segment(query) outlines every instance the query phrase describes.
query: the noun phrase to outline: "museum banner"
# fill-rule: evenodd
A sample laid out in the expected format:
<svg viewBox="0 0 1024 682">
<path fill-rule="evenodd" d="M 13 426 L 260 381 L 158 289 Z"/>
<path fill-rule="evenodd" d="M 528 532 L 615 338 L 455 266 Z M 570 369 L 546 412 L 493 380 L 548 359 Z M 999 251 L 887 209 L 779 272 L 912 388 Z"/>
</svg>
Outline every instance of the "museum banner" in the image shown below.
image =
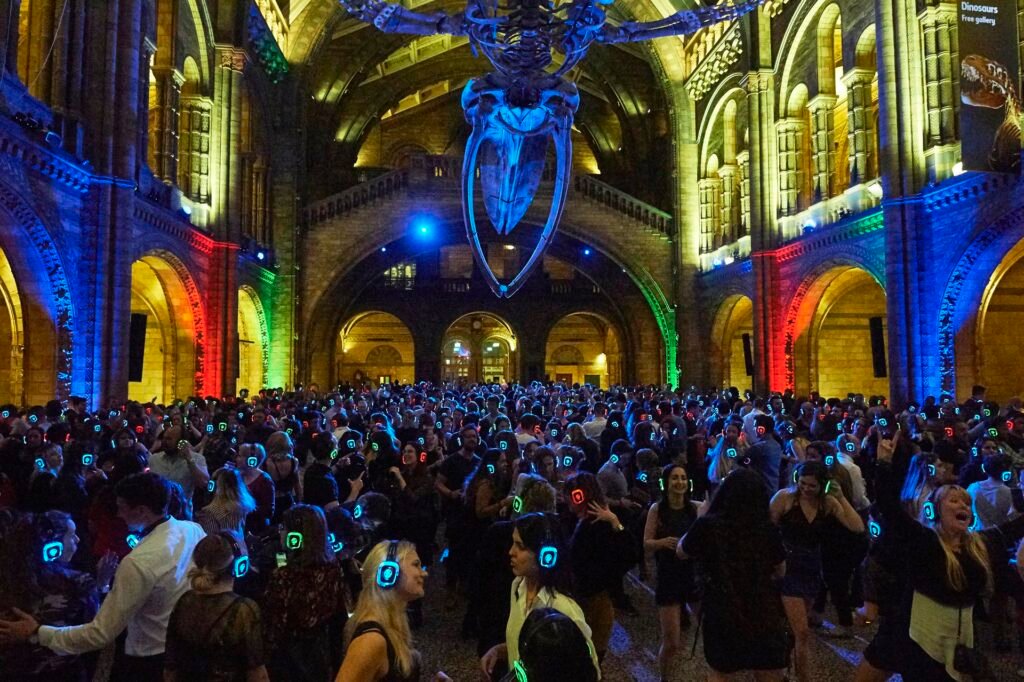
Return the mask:
<svg viewBox="0 0 1024 682">
<path fill-rule="evenodd" d="M 961 57 L 961 93 L 960 126 L 963 169 L 977 171 L 1019 172 L 1021 143 L 1020 65 L 1018 51 L 1017 0 L 959 0 L 959 53 Z"/>
</svg>

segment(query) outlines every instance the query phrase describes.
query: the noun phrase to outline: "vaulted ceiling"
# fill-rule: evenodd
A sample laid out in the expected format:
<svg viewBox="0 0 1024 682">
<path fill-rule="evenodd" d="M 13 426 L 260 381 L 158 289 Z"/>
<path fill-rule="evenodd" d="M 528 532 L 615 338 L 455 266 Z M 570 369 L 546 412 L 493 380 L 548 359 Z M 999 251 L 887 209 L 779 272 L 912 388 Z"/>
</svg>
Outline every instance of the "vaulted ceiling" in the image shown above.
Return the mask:
<svg viewBox="0 0 1024 682">
<path fill-rule="evenodd" d="M 404 99 L 445 79 L 453 91 L 448 97 L 450 107 L 459 107 L 458 92 L 464 82 L 491 70 L 486 58 L 474 56 L 465 39 L 384 34 L 348 15 L 336 0 L 291 0 L 291 22 L 287 51 L 292 66 L 301 74 L 301 92 L 306 104 L 305 125 L 310 168 L 332 168 L 330 174 L 319 173 L 310 190 L 321 197 L 356 181 L 353 169 L 361 145 L 380 118 Z M 605 180 L 641 198 L 666 208 L 669 142 L 664 80 L 675 77 L 683 43 L 672 37 L 651 44 L 619 46 L 596 45 L 573 76 L 581 91 L 581 105 L 575 124 L 591 148 Z M 653 19 L 676 10 L 665 0 L 620 0 L 606 10 L 614 20 Z M 406 0 L 405 4 L 420 12 L 459 12 L 466 4 L 457 0 Z M 682 7 L 689 0 L 676 0 Z"/>
</svg>

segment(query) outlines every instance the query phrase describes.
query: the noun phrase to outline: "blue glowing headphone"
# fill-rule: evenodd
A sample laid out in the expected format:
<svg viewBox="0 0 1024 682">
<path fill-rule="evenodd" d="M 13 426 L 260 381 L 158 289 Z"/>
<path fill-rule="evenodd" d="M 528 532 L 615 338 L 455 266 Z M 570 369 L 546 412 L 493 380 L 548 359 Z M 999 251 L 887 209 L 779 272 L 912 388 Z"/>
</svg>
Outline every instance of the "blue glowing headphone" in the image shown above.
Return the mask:
<svg viewBox="0 0 1024 682">
<path fill-rule="evenodd" d="M 382 589 L 387 590 L 393 588 L 398 582 L 401 571 L 397 560 L 398 556 L 399 541 L 390 539 L 385 560 L 378 566 L 376 574 L 376 581 L 378 586 Z"/>
<path fill-rule="evenodd" d="M 83 453 L 81 457 L 81 461 L 82 465 L 87 467 L 92 466 L 95 462 L 95 455 L 91 453 Z"/>
<path fill-rule="evenodd" d="M 845 443 L 845 447 L 846 451 L 851 453 L 855 451 L 856 447 L 856 444 L 852 441 L 848 441 Z"/>
<path fill-rule="evenodd" d="M 734 447 L 729 447 L 731 448 L 727 448 L 726 453 L 727 457 L 734 459 L 737 457 L 738 453 L 737 449 Z"/>
<path fill-rule="evenodd" d="M 538 563 L 542 569 L 551 569 L 556 566 L 558 559 L 558 549 L 555 545 L 550 523 L 547 514 L 542 514 L 542 521 L 544 529 L 544 536 L 541 546 L 540 551 L 537 556 Z"/>
<path fill-rule="evenodd" d="M 637 476 L 637 480 L 641 483 L 646 484 L 648 481 L 648 475 L 646 471 L 641 471 Z"/>
<path fill-rule="evenodd" d="M 354 507 L 353 512 L 353 518 L 358 520 L 362 517 L 363 513 L 363 509 L 361 505 L 357 503 Z"/>
<path fill-rule="evenodd" d="M 835 455 L 829 454 L 824 458 L 824 462 L 825 466 L 830 468 L 834 466 L 835 462 Z"/>
<path fill-rule="evenodd" d="M 233 554 L 232 567 L 232 574 L 234 578 L 242 578 L 248 573 L 250 566 L 249 556 L 243 553 L 237 541 L 233 535 L 226 531 L 222 531 L 218 534 L 229 542 L 231 546 Z"/>
<path fill-rule="evenodd" d="M 216 484 L 215 479 L 211 477 L 208 482 L 207 489 L 208 493 L 214 493 L 216 489 Z"/>
<path fill-rule="evenodd" d="M 42 562 L 47 563 L 55 561 L 63 555 L 63 544 L 62 540 L 56 537 L 56 529 L 51 525 L 46 523 L 46 535 L 53 539 L 46 541 L 42 548 Z"/>
<path fill-rule="evenodd" d="M 336 554 L 340 553 L 344 549 L 344 545 L 343 541 L 338 540 L 333 532 L 329 532 L 328 535 L 328 541 L 331 547 L 332 551 Z"/>
<path fill-rule="evenodd" d="M 868 530 L 869 534 L 872 538 L 876 538 L 880 537 L 881 533 L 881 526 L 877 521 L 871 520 L 868 523 Z"/>
<path fill-rule="evenodd" d="M 1012 472 L 1009 470 L 1002 472 L 1001 479 L 1005 484 L 1011 482 L 1012 478 Z"/>
<path fill-rule="evenodd" d="M 34 461 L 35 466 L 38 471 L 46 471 L 46 464 L 45 459 L 41 457 L 37 457 Z"/>
</svg>

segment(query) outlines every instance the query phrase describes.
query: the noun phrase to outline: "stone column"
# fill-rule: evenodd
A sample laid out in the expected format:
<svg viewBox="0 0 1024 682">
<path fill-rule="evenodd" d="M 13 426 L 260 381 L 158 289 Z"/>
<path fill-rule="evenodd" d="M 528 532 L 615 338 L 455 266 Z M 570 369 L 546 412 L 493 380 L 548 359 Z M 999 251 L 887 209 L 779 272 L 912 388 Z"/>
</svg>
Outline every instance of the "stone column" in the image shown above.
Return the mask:
<svg viewBox="0 0 1024 682">
<path fill-rule="evenodd" d="M 156 102 L 149 110 L 149 162 L 154 175 L 166 182 L 173 183 L 178 180 L 178 156 L 181 88 L 184 82 L 184 75 L 175 68 L 165 67 L 154 67 L 153 71 L 156 81 Z M 200 114 L 198 135 L 202 137 L 202 114 Z M 208 125 L 206 135 L 208 140 Z"/>
<path fill-rule="evenodd" d="M 746 150 L 737 154 L 737 162 L 739 170 L 740 222 L 740 227 L 738 231 L 738 236 L 741 237 L 749 235 L 750 229 L 750 214 L 751 210 L 750 201 L 750 168 L 749 164 L 750 154 Z"/>
<path fill-rule="evenodd" d="M 699 156 L 696 134 L 695 104 L 680 82 L 665 82 L 665 89 L 670 95 L 670 118 L 672 126 L 673 161 L 674 217 L 676 227 L 675 248 L 676 290 L 665 295 L 674 295 L 675 302 L 688 302 L 697 300 L 696 283 L 699 272 L 701 245 L 699 192 L 698 188 Z M 676 383 L 681 386 L 706 383 L 706 360 L 702 348 L 701 320 L 697 306 L 683 305 L 677 307 L 674 323 L 677 343 L 675 362 L 680 371 Z M 629 380 L 627 368 L 623 367 L 619 375 L 622 380 Z M 670 375 L 675 373 L 677 367 L 666 367 Z"/>
<path fill-rule="evenodd" d="M 927 157 L 929 181 L 939 182 L 949 177 L 953 166 L 959 158 L 959 143 L 956 136 L 957 130 L 958 85 L 957 12 L 955 4 L 943 2 L 925 7 L 920 16 L 920 22 L 922 27 L 923 65 L 924 70 L 926 118 L 924 145 Z"/>
<path fill-rule="evenodd" d="M 862 68 L 854 68 L 847 72 L 843 78 L 847 91 L 848 121 L 848 157 L 850 185 L 853 186 L 870 180 L 877 176 L 877 162 L 875 158 L 875 148 L 872 102 L 872 84 L 875 75 L 873 71 Z"/>
<path fill-rule="evenodd" d="M 207 293 L 208 341 L 207 375 L 209 384 L 218 386 L 225 395 L 234 390 L 238 364 L 237 310 L 238 300 L 238 261 L 237 244 L 241 241 L 242 203 L 241 197 L 242 181 L 241 129 L 243 74 L 247 59 L 244 51 L 232 46 L 218 46 L 215 76 L 211 142 L 211 228 L 216 240 L 233 246 L 215 249 L 211 257 L 211 282 Z"/>
<path fill-rule="evenodd" d="M 722 211 L 721 207 L 722 181 L 718 176 L 702 179 L 698 184 L 699 198 L 699 211 L 701 242 L 700 247 L 700 253 L 710 253 L 721 245 L 721 225 Z"/>
<path fill-rule="evenodd" d="M 833 110 L 837 101 L 836 95 L 821 95 L 814 97 L 808 104 L 811 117 L 811 144 L 813 164 L 813 204 L 842 192 L 845 188 L 835 187 L 833 179 L 835 168 L 834 150 L 831 145 L 834 132 L 834 123 Z"/>
<path fill-rule="evenodd" d="M 937 321 L 935 315 L 941 293 L 931 293 L 929 266 L 935 261 L 929 231 L 919 227 L 921 208 L 915 197 L 927 181 L 924 151 L 925 106 L 923 65 L 915 0 L 875 0 L 880 104 L 880 160 L 884 198 L 882 203 L 885 217 L 886 278 L 890 402 L 899 409 L 911 398 L 921 399 L 939 388 Z"/>
<path fill-rule="evenodd" d="M 749 72 L 746 78 L 750 127 L 751 209 L 751 243 L 755 293 L 753 301 L 754 311 L 754 391 L 782 390 L 777 366 L 784 363 L 785 358 L 779 332 L 780 326 L 779 318 L 780 294 L 778 267 L 774 252 L 781 239 L 778 224 L 776 199 L 779 195 L 779 156 L 775 121 L 774 76 L 770 66 L 768 30 L 768 17 L 763 8 L 757 12 L 762 69 Z"/>
<path fill-rule="evenodd" d="M 801 181 L 802 181 L 800 165 L 803 141 L 806 134 L 806 125 L 803 120 L 795 118 L 785 118 L 776 123 L 778 149 L 779 181 L 779 201 L 778 212 L 780 216 L 791 216 L 802 210 L 800 199 Z"/>
<path fill-rule="evenodd" d="M 738 167 L 733 164 L 726 164 L 719 169 L 719 176 L 722 182 L 721 209 L 721 231 L 723 244 L 734 242 L 738 237 L 740 221 L 739 214 L 740 209 L 738 179 Z"/>
</svg>

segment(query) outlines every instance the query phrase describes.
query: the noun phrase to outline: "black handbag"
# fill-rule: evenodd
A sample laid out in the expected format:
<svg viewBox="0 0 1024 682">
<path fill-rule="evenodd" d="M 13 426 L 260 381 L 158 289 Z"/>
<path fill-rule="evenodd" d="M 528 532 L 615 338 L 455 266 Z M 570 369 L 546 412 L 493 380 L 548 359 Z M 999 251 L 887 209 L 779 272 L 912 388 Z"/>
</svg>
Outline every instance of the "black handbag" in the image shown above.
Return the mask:
<svg viewBox="0 0 1024 682">
<path fill-rule="evenodd" d="M 969 676 L 974 680 L 997 680 L 991 670 L 988 659 L 979 649 L 960 643 L 962 608 L 958 610 L 958 622 L 957 643 L 954 651 L 953 668 L 958 672 Z"/>
</svg>

